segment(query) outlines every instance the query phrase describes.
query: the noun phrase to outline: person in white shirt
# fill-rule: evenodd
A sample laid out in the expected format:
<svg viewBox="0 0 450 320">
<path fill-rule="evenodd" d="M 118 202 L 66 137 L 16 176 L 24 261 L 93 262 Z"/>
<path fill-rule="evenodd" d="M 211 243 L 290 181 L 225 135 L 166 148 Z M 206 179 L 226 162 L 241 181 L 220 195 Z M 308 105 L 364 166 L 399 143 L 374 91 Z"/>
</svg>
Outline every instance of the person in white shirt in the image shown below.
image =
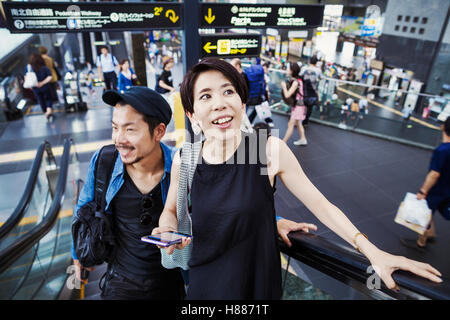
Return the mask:
<svg viewBox="0 0 450 320">
<path fill-rule="evenodd" d="M 105 82 L 105 86 L 106 86 L 105 90 L 110 90 L 112 89 L 117 90 L 117 76 L 116 69 L 119 64 L 116 58 L 111 54 L 106 46 L 101 47 L 101 54 L 97 57 L 97 61 L 96 63 L 101 80 Z"/>
</svg>

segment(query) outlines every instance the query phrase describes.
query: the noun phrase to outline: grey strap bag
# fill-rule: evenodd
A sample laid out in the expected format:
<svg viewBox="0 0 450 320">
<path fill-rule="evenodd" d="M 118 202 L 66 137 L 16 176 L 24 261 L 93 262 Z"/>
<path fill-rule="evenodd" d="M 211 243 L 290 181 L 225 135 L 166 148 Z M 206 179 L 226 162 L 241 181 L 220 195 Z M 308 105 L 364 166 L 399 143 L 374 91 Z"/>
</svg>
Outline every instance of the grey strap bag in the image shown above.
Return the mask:
<svg viewBox="0 0 450 320">
<path fill-rule="evenodd" d="M 177 212 L 178 232 L 185 233 L 192 235 L 192 223 L 189 211 L 189 196 L 188 191 L 191 187 L 193 178 L 196 168 L 202 146 L 202 141 L 191 143 L 185 142 L 181 150 L 181 161 L 179 175 L 179 181 L 177 193 L 177 202 L 176 206 Z M 189 269 L 188 264 L 192 248 L 192 243 L 181 250 L 175 249 L 173 253 L 170 255 L 166 253 L 165 249 L 161 249 L 162 264 L 166 269 L 171 269 L 179 267 L 185 270 Z"/>
</svg>

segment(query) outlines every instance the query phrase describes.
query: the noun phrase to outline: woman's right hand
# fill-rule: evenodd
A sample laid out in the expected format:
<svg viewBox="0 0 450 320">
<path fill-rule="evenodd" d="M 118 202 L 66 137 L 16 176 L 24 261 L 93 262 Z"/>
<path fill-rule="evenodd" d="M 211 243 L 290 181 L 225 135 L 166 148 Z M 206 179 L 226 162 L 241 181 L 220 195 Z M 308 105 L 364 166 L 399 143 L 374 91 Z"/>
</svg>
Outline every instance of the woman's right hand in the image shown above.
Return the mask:
<svg viewBox="0 0 450 320">
<path fill-rule="evenodd" d="M 176 244 L 166 247 L 162 247 L 157 245 L 157 247 L 161 249 L 165 249 L 166 253 L 170 255 L 174 252 L 175 249 L 181 250 L 187 246 L 191 243 L 191 238 L 189 237 L 183 237 L 181 243 Z M 152 232 L 152 235 L 170 231 L 178 231 L 174 229 L 174 228 L 166 226 L 156 227 Z"/>
</svg>

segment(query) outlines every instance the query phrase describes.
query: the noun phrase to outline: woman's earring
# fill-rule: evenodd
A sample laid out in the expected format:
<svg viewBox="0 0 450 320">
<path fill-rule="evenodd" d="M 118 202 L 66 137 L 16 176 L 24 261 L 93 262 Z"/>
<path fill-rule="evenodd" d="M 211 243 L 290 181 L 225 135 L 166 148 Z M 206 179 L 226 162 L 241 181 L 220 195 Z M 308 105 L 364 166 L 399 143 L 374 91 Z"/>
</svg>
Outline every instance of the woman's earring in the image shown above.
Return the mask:
<svg viewBox="0 0 450 320">
<path fill-rule="evenodd" d="M 192 122 L 191 125 L 193 132 L 195 135 L 199 135 L 201 132 L 202 131 L 200 127 L 196 122 Z"/>
<path fill-rule="evenodd" d="M 242 118 L 240 130 L 246 133 L 252 133 L 253 131 L 253 129 L 249 120 L 245 112 L 244 111 Z"/>
</svg>

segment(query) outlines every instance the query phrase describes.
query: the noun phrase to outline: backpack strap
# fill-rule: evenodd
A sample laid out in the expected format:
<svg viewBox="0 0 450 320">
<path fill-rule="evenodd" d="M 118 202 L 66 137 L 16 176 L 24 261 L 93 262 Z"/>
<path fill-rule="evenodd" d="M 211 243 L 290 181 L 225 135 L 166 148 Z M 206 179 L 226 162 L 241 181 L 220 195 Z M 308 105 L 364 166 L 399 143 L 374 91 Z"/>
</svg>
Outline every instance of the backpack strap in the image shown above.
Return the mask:
<svg viewBox="0 0 450 320">
<path fill-rule="evenodd" d="M 96 211 L 104 212 L 106 205 L 106 195 L 107 187 L 109 183 L 111 175 L 118 152 L 113 144 L 102 147 L 103 148 L 100 150 L 96 164 L 95 173 L 95 184 L 94 199 L 97 205 Z"/>
</svg>

